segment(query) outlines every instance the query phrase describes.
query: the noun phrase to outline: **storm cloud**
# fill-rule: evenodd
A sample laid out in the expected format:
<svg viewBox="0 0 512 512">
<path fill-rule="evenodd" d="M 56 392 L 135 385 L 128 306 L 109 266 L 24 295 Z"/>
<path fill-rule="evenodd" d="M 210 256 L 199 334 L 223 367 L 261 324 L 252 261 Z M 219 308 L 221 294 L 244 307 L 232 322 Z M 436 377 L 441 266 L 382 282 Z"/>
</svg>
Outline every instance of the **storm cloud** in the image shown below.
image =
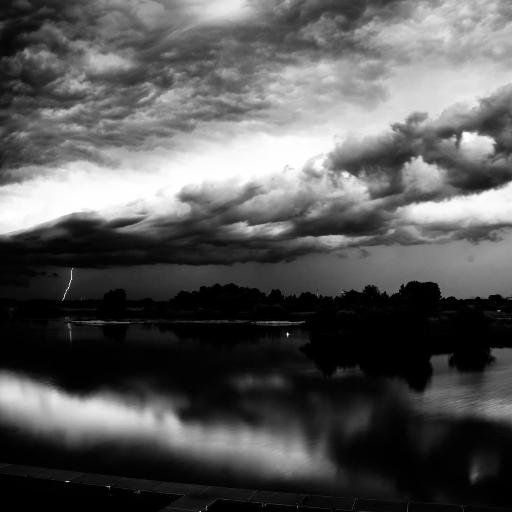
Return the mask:
<svg viewBox="0 0 512 512">
<path fill-rule="evenodd" d="M 453 67 L 489 62 L 508 70 L 512 36 L 512 10 L 507 2 L 471 0 L 463 7 L 455 1 L 362 0 L 245 0 L 137 0 L 121 1 L 7 0 L 0 8 L 0 108 L 2 141 L 0 145 L 0 198 L 13 204 L 29 189 L 45 213 L 53 203 L 63 203 L 58 215 L 45 214 L 42 224 L 36 213 L 24 211 L 18 224 L 10 211 L 0 236 L 0 262 L 7 270 L 1 281 L 20 284 L 52 267 L 70 266 L 95 268 L 162 263 L 202 265 L 247 262 L 286 262 L 308 254 L 336 252 L 379 245 L 495 240 L 511 225 L 512 86 L 494 87 L 495 92 L 460 103 L 430 114 L 413 108 L 382 124 L 376 113 L 379 105 L 396 105 L 392 83 L 403 92 L 408 88 L 397 77 L 431 72 L 438 61 Z M 344 122 L 336 143 L 321 154 L 312 152 L 303 167 L 263 168 L 254 177 L 240 165 L 234 178 L 205 156 L 199 179 L 189 179 L 174 160 L 150 193 L 136 193 L 151 176 L 151 161 L 139 172 L 126 201 L 116 201 L 116 188 L 97 209 L 93 199 L 103 188 L 122 186 L 134 155 L 171 154 L 177 137 L 183 149 L 196 132 L 215 140 L 219 147 L 253 132 L 277 138 L 288 130 L 313 135 L 329 112 L 339 108 L 336 119 Z M 72 174 L 81 173 L 81 183 L 90 184 L 90 207 L 76 207 L 66 193 L 77 188 Z M 366 135 L 350 125 L 353 119 L 365 119 Z M 449 89 L 440 77 L 432 81 L 433 87 Z"/>
<path fill-rule="evenodd" d="M 369 0 L 362 2 L 336 1 L 268 1 L 228 2 L 227 8 L 221 1 L 139 0 L 106 2 L 101 0 L 86 2 L 74 0 L 9 0 L 1 6 L 0 66 L 3 76 L 0 85 L 3 136 L 0 180 L 4 183 L 27 179 L 45 164 L 57 165 L 70 160 L 109 161 L 108 148 L 123 146 L 149 148 L 162 144 L 178 132 L 190 131 L 202 123 L 293 115 L 280 112 L 278 106 L 284 95 L 297 95 L 297 103 L 304 100 L 297 85 L 294 66 L 323 62 L 326 66 L 345 55 L 350 61 L 350 75 L 338 77 L 336 83 L 319 83 L 314 87 L 346 96 L 352 96 L 366 102 L 385 94 L 378 78 L 387 70 L 378 62 L 356 61 L 358 55 L 369 51 L 354 40 L 354 30 L 372 19 L 400 15 L 399 1 Z M 227 22 L 218 19 L 222 11 L 237 3 L 242 6 Z M 313 86 L 319 76 L 313 69 L 310 77 L 299 77 Z M 282 69 L 291 70 L 288 79 Z"/>
<path fill-rule="evenodd" d="M 512 87 L 507 87 L 480 101 L 477 106 L 470 108 L 456 106 L 445 111 L 436 119 L 429 119 L 426 114 L 411 114 L 404 122 L 393 124 L 388 132 L 371 138 L 343 140 L 327 154 L 313 158 L 299 171 L 287 170 L 248 182 L 208 182 L 183 188 L 176 198 L 163 198 L 160 204 L 128 206 L 124 214 L 108 218 L 94 212 L 73 214 L 41 226 L 3 237 L 0 242 L 2 263 L 11 267 L 21 262 L 25 265 L 90 267 L 166 263 L 198 265 L 255 261 L 262 262 L 288 261 L 309 253 L 340 251 L 348 248 L 387 244 L 412 244 L 467 239 L 473 241 L 496 238 L 499 231 L 512 225 L 512 216 L 502 219 L 475 218 L 462 222 L 447 215 L 445 219 L 429 221 L 428 215 L 413 217 L 414 209 L 430 205 L 456 205 L 458 201 L 467 201 L 483 193 L 503 193 L 512 179 L 511 153 L 512 149 Z"/>
<path fill-rule="evenodd" d="M 506 38 L 510 33 L 510 6 L 505 2 L 486 3 L 485 9 L 475 0 L 461 13 L 454 12 L 453 2 L 443 2 L 433 14 L 451 21 L 457 13 L 460 25 L 454 23 L 449 41 L 428 39 L 418 17 L 432 9 L 436 2 L 426 1 L 415 3 L 404 0 L 368 0 L 356 2 L 341 0 L 192 1 L 174 0 L 87 1 L 69 0 L 7 0 L 1 5 L 0 62 L 0 95 L 2 136 L 0 184 L 24 180 L 67 161 L 82 160 L 114 164 L 111 148 L 124 147 L 146 149 L 168 144 L 175 134 L 194 130 L 197 126 L 224 121 L 287 123 L 309 104 L 313 110 L 316 103 L 333 103 L 342 99 L 372 105 L 389 95 L 383 79 L 391 73 L 394 63 L 417 58 L 435 43 L 440 51 L 458 59 L 462 45 L 466 54 L 507 53 Z M 467 41 L 466 33 L 491 27 L 501 37 L 496 41 Z M 292 108 L 282 109 L 283 100 Z M 383 37 L 392 29 L 394 37 Z M 416 43 L 409 45 L 412 34 Z"/>
</svg>

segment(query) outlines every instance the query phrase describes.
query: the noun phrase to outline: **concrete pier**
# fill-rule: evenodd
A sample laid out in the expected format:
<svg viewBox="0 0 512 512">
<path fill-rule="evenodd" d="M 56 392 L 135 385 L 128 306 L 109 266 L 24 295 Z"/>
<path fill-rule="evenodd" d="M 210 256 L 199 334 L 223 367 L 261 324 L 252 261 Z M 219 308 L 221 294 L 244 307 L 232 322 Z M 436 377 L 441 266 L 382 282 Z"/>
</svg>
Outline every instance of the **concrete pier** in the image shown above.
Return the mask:
<svg viewBox="0 0 512 512">
<path fill-rule="evenodd" d="M 31 510 L 50 506 L 52 510 L 93 510 L 97 512 L 104 510 L 112 511 L 187 512 L 229 512 L 233 511 L 248 512 L 387 512 L 512 512 L 512 509 L 470 506 L 472 505 L 385 501 L 347 497 L 325 496 L 210 486 L 132 478 L 111 475 L 87 473 L 49 468 L 4 463 L 0 463 L 0 488 L 3 494 L 8 493 L 20 503 L 13 510 Z M 49 501 L 44 505 L 41 501 Z"/>
</svg>

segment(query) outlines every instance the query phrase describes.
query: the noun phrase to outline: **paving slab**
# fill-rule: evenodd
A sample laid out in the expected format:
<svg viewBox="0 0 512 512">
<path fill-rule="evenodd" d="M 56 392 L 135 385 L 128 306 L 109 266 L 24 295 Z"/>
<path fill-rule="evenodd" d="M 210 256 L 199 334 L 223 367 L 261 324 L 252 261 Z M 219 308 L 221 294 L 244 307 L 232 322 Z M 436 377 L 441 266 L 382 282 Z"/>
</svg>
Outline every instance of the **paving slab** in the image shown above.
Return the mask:
<svg viewBox="0 0 512 512">
<path fill-rule="evenodd" d="M 331 510 L 346 511 L 352 511 L 354 507 L 355 498 L 343 497 L 334 497 L 318 495 L 306 495 L 303 500 L 302 505 L 309 507 L 318 508 L 322 508 Z"/>
<path fill-rule="evenodd" d="M 512 507 L 510 508 L 494 507 L 476 506 L 468 505 L 464 505 L 463 508 L 465 512 L 512 512 Z"/>
<path fill-rule="evenodd" d="M 117 481 L 121 479 L 122 477 L 112 475 L 91 473 L 84 473 L 70 481 L 74 484 L 79 484 L 95 486 L 106 487 L 114 487 Z"/>
<path fill-rule="evenodd" d="M 209 486 L 200 485 L 194 484 L 178 483 L 174 482 L 161 482 L 151 491 L 153 492 L 165 494 L 184 495 L 190 495 L 194 496 L 197 495 L 199 496 L 207 490 Z"/>
<path fill-rule="evenodd" d="M 140 491 L 150 492 L 155 490 L 163 482 L 153 480 L 145 479 L 141 479 L 122 477 L 116 481 L 114 486 L 119 489 L 127 490 Z"/>
<path fill-rule="evenodd" d="M 462 505 L 446 504 L 435 503 L 419 502 L 409 502 L 408 508 L 408 512 L 463 512 L 463 508 Z"/>
<path fill-rule="evenodd" d="M 400 502 L 386 501 L 370 499 L 355 499 L 354 509 L 357 511 L 364 512 L 407 512 L 407 502 Z"/>
<path fill-rule="evenodd" d="M 41 473 L 37 475 L 37 478 L 43 480 L 59 481 L 68 483 L 75 479 L 82 477 L 84 473 L 69 470 L 53 469 L 47 469 Z"/>
<path fill-rule="evenodd" d="M 214 497 L 218 499 L 229 500 L 239 502 L 249 502 L 256 492 L 255 490 L 239 488 L 220 487 L 214 486 L 210 486 L 201 494 L 205 496 L 210 496 Z"/>
<path fill-rule="evenodd" d="M 212 505 L 208 507 L 208 511 L 215 512 L 263 512 L 264 509 L 261 503 L 242 501 L 220 499 L 215 501 Z"/>
<path fill-rule="evenodd" d="M 10 476 L 27 477 L 36 477 L 47 469 L 46 468 L 31 466 L 13 464 L 0 468 L 0 473 L 6 475 Z"/>
<path fill-rule="evenodd" d="M 262 511 L 267 512 L 296 512 L 297 510 L 297 506 L 290 505 L 274 504 L 267 504 L 263 507 Z"/>
<path fill-rule="evenodd" d="M 169 505 L 159 510 L 158 512 L 190 512 L 189 510 L 180 508 L 177 508 L 171 505 Z"/>
<path fill-rule="evenodd" d="M 232 488 L 124 477 L 113 475 L 86 473 L 69 470 L 47 468 L 0 462 L 0 475 L 33 479 L 45 485 L 56 485 L 60 483 L 89 486 L 90 492 L 95 488 L 100 492 L 106 492 L 100 488 L 123 491 L 138 491 L 162 495 L 163 499 L 169 502 L 162 511 L 169 512 L 201 512 L 211 507 L 212 512 L 254 512 L 260 510 L 264 512 L 437 512 L 512 512 L 512 507 L 492 507 L 418 502 L 412 501 L 408 503 L 370 499 L 361 499 L 269 491 L 257 491 L 249 489 Z"/>
<path fill-rule="evenodd" d="M 256 491 L 252 497 L 250 501 L 255 502 L 266 504 L 283 505 L 291 505 L 296 507 L 301 503 L 305 495 L 293 493 L 287 493 L 268 491 Z"/>
<path fill-rule="evenodd" d="M 204 496 L 184 496 L 179 498 L 170 505 L 173 508 L 189 511 L 187 512 L 200 512 L 206 509 L 210 505 L 214 503 L 215 499 L 210 497 Z"/>
</svg>

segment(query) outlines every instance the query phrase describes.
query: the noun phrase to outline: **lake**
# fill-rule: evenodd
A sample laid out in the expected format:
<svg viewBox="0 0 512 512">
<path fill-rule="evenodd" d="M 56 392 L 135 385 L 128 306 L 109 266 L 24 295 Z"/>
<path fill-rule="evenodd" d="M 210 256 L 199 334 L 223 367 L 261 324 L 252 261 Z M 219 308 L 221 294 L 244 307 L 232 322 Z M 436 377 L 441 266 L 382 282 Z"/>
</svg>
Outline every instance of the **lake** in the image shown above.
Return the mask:
<svg viewBox="0 0 512 512">
<path fill-rule="evenodd" d="M 0 461 L 31 464 L 176 481 L 373 498 L 512 505 L 508 481 L 512 471 L 512 349 L 493 349 L 494 362 L 483 371 L 461 372 L 449 365 L 449 355 L 431 357 L 432 373 L 424 386 L 416 386 L 403 377 L 372 376 L 357 367 L 325 372 L 308 355 L 309 331 L 298 327 L 197 326 L 144 324 L 76 325 L 60 320 L 3 324 L 0 348 Z"/>
</svg>

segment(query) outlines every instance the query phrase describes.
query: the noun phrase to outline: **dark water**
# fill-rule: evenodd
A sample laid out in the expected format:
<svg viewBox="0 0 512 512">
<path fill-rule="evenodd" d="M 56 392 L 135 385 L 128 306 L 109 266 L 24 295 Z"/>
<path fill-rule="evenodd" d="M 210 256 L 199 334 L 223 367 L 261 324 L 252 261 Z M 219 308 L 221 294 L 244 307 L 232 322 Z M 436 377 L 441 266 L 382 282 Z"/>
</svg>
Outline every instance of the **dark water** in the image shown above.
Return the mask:
<svg viewBox="0 0 512 512">
<path fill-rule="evenodd" d="M 449 366 L 447 356 L 432 357 L 433 375 L 425 390 L 419 391 L 400 378 L 368 377 L 360 369 L 339 370 L 328 379 L 300 349 L 309 339 L 307 331 L 296 328 L 175 328 L 153 325 L 73 325 L 60 321 L 3 326 L 0 347 L 0 460 L 178 481 L 366 497 L 512 505 L 509 483 L 512 472 L 512 350 L 494 350 L 495 362 L 484 371 L 461 373 Z"/>
</svg>

